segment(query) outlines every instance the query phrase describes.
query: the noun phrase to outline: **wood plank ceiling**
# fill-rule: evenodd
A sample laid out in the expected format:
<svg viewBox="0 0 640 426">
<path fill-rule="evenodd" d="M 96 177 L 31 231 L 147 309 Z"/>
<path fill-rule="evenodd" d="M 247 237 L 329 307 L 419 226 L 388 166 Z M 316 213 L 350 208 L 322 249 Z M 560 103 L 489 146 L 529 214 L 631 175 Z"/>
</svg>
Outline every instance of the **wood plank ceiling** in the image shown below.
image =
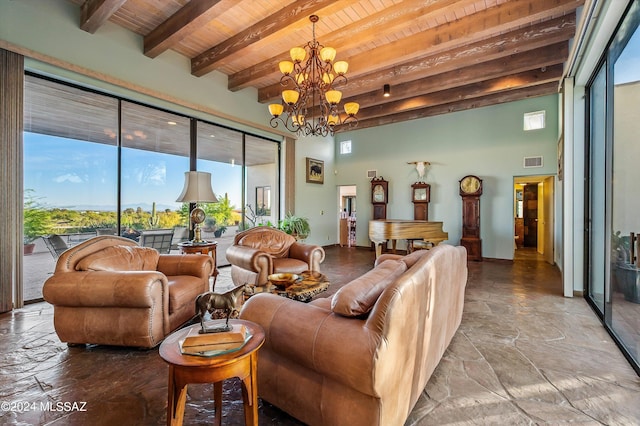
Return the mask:
<svg viewBox="0 0 640 426">
<path fill-rule="evenodd" d="M 336 60 L 349 61 L 348 84 L 340 88 L 343 92 L 343 102 L 355 101 L 361 104 L 358 128 L 365 128 L 538 96 L 557 93 L 564 66 L 576 28 L 576 11 L 585 0 L 303 0 L 71 0 L 81 8 L 81 28 L 93 34 L 108 20 L 144 37 L 144 48 L 141 53 L 153 58 L 170 49 L 191 59 L 191 74 L 201 76 L 216 70 L 228 75 L 228 88 L 233 92 L 251 86 L 258 89 L 258 101 L 267 104 L 278 100 L 282 89 L 279 83 L 278 61 L 288 59 L 289 48 L 303 45 L 312 38 L 311 13 L 321 18 L 316 25 L 316 38 L 322 45 L 334 47 L 338 52 Z M 386 98 L 381 95 L 384 84 L 391 84 L 391 96 Z"/>
</svg>

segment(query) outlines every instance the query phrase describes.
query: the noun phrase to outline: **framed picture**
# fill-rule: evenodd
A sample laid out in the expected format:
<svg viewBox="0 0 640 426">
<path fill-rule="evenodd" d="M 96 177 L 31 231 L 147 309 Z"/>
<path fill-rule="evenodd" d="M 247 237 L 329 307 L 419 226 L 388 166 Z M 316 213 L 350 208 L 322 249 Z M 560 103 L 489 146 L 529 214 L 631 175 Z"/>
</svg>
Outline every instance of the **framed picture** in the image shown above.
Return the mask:
<svg viewBox="0 0 640 426">
<path fill-rule="evenodd" d="M 314 159 L 307 157 L 306 160 L 306 182 L 311 183 L 323 184 L 324 180 L 324 161 Z"/>
</svg>

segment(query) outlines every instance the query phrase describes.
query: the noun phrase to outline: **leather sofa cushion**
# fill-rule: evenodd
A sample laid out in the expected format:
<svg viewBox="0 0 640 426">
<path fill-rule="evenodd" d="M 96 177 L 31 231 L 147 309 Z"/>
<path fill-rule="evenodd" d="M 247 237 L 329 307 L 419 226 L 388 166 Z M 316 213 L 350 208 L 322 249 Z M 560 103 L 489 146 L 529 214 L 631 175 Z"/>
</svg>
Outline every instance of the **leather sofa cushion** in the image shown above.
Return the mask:
<svg viewBox="0 0 640 426">
<path fill-rule="evenodd" d="M 403 262 L 399 260 L 386 260 L 375 268 L 345 285 L 333 296 L 331 304 L 331 310 L 335 313 L 345 316 L 352 317 L 356 317 L 366 314 L 370 311 L 385 288 L 395 281 L 401 274 L 407 270 L 407 265 Z"/>
<path fill-rule="evenodd" d="M 258 249 L 276 258 L 288 257 L 290 246 L 295 242 L 295 238 L 282 232 L 274 232 L 266 226 L 265 229 L 247 233 L 238 241 L 235 244 Z"/>
<path fill-rule="evenodd" d="M 190 306 L 194 313 L 195 311 L 195 300 L 199 294 L 203 293 L 201 278 L 190 276 L 168 276 L 169 300 L 169 313 L 172 314 L 184 306 Z"/>
<path fill-rule="evenodd" d="M 79 271 L 156 271 L 159 257 L 159 252 L 152 248 L 135 246 L 113 245 L 95 252 L 81 259 L 77 264 L 75 269 Z"/>
<path fill-rule="evenodd" d="M 273 258 L 273 273 L 294 273 L 298 274 L 305 271 L 309 270 L 309 265 L 305 262 L 297 259 L 289 258 Z"/>
</svg>

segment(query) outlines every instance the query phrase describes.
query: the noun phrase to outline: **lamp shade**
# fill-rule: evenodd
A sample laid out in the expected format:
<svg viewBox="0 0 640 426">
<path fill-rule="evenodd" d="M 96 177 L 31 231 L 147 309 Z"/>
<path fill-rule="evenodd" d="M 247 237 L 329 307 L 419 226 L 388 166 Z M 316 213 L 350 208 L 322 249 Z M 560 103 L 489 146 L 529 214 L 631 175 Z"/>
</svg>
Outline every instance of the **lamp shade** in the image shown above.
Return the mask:
<svg viewBox="0 0 640 426">
<path fill-rule="evenodd" d="M 325 47 L 320 50 L 320 55 L 321 59 L 325 62 L 332 62 L 335 58 L 336 54 L 336 50 L 334 48 L 330 47 Z"/>
<path fill-rule="evenodd" d="M 338 75 L 345 75 L 348 69 L 348 63 L 345 61 L 337 61 L 339 62 L 335 62 L 333 67 L 335 71 Z"/>
<path fill-rule="evenodd" d="M 282 104 L 270 104 L 268 107 L 269 110 L 272 115 L 272 116 L 277 117 L 283 113 L 284 108 Z"/>
<path fill-rule="evenodd" d="M 306 55 L 306 51 L 304 48 L 300 47 L 295 47 L 291 49 L 290 50 L 290 55 L 293 61 L 296 62 L 301 62 L 305 59 Z"/>
<path fill-rule="evenodd" d="M 326 101 L 333 105 L 337 105 L 340 101 L 341 100 L 342 92 L 341 92 L 337 90 L 330 90 L 325 93 Z"/>
<path fill-rule="evenodd" d="M 290 61 L 282 61 L 280 62 L 279 63 L 279 68 L 281 72 L 285 75 L 286 75 L 290 74 L 293 70 L 294 68 L 294 64 Z"/>
<path fill-rule="evenodd" d="M 283 100 L 288 104 L 291 105 L 295 104 L 298 100 L 299 96 L 299 92 L 298 92 L 294 90 L 284 90 L 282 93 Z"/>
<path fill-rule="evenodd" d="M 355 102 L 348 102 L 350 103 L 345 103 L 344 108 L 345 112 L 350 116 L 354 116 L 359 110 L 359 104 Z"/>
<path fill-rule="evenodd" d="M 185 180 L 184 187 L 182 192 L 176 201 L 179 202 L 219 202 L 213 192 L 211 184 L 211 173 L 195 171 L 189 171 L 185 173 Z"/>
</svg>

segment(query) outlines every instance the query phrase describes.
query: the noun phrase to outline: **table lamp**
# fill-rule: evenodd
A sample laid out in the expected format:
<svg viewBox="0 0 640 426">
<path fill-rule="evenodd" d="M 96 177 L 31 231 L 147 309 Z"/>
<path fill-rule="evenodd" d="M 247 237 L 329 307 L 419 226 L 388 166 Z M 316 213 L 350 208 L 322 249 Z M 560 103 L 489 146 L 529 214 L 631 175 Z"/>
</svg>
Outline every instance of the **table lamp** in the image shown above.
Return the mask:
<svg viewBox="0 0 640 426">
<path fill-rule="evenodd" d="M 195 171 L 189 171 L 185 173 L 185 180 L 182 192 L 176 201 L 181 202 L 197 203 L 202 202 L 219 202 L 213 192 L 211 184 L 211 173 Z M 205 220 L 206 215 L 203 209 L 196 206 L 190 213 L 190 222 L 193 224 L 194 236 L 192 243 L 202 243 L 200 224 Z"/>
</svg>

